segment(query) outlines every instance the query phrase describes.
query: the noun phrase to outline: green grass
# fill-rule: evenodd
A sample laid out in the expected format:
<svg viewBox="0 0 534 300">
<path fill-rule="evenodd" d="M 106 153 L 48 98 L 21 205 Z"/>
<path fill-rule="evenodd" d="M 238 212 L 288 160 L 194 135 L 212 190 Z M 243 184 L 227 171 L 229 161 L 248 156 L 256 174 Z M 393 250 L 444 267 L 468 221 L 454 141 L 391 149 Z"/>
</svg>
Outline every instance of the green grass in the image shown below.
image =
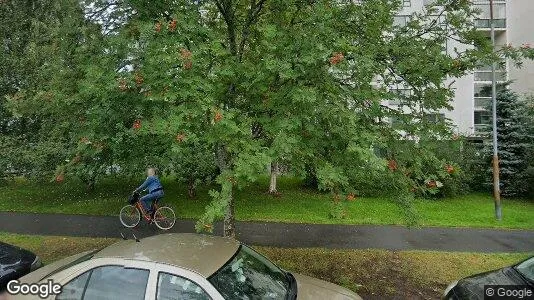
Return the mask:
<svg viewBox="0 0 534 300">
<path fill-rule="evenodd" d="M 529 257 L 529 254 L 495 254 L 463 253 L 424 251 L 392 251 L 367 249 L 363 250 L 304 249 L 284 249 L 278 248 L 256 247 L 256 249 L 277 264 L 288 270 L 329 281 L 346 287 L 359 293 L 362 297 L 407 299 L 438 299 L 449 283 L 464 277 L 514 264 Z"/>
<path fill-rule="evenodd" d="M 338 250 L 313 248 L 309 249 L 288 249 L 264 247 L 253 247 L 284 269 L 336 283 L 355 291 L 365 298 L 372 296 L 376 298 L 389 298 L 394 296 L 409 299 L 419 298 L 426 299 L 437 299 L 448 284 L 453 281 L 466 276 L 507 266 L 527 258 L 530 254 L 490 254 L 419 251 L 351 250 Z M 14 244 L 32 251 L 41 257 L 46 263 L 87 250 L 104 247 L 116 241 L 112 239 L 31 236 L 0 233 L 0 241 Z"/>
<path fill-rule="evenodd" d="M 343 219 L 332 219 L 329 214 L 331 197 L 327 194 L 302 188 L 299 180 L 292 178 L 279 178 L 279 190 L 283 194 L 278 197 L 266 194 L 268 179 L 261 180 L 243 190 L 236 191 L 236 214 L 238 220 L 245 220 L 331 224 L 390 224 L 401 225 L 405 224 L 404 214 L 396 203 L 386 198 L 374 197 L 361 197 L 347 204 L 347 216 Z M 108 180 L 98 183 L 95 191 L 88 193 L 80 182 L 68 181 L 62 184 L 50 183 L 42 183 L 38 184 L 21 181 L 13 182 L 0 187 L 0 211 L 14 211 L 44 213 L 58 213 L 100 215 L 116 215 L 124 204 L 128 195 L 140 182 L 128 180 Z M 429 200 L 419 199 L 414 202 L 418 213 L 418 225 L 425 226 L 482 227 L 491 228 L 534 229 L 534 200 L 503 200 L 503 221 L 495 222 L 491 195 L 471 194 L 470 195 L 446 199 Z M 199 187 L 197 199 L 188 199 L 185 187 L 171 180 L 165 180 L 164 184 L 166 194 L 164 202 L 174 207 L 179 217 L 186 218 L 198 218 L 211 200 L 208 194 L 209 187 Z"/>
<path fill-rule="evenodd" d="M 64 237 L 58 236 L 39 236 L 12 234 L 0 232 L 0 241 L 10 244 L 18 246 L 31 251 L 38 255 L 42 260 L 44 264 L 47 264 L 62 258 L 93 249 L 99 249 L 107 246 L 115 242 L 117 239 L 101 238 Z"/>
</svg>

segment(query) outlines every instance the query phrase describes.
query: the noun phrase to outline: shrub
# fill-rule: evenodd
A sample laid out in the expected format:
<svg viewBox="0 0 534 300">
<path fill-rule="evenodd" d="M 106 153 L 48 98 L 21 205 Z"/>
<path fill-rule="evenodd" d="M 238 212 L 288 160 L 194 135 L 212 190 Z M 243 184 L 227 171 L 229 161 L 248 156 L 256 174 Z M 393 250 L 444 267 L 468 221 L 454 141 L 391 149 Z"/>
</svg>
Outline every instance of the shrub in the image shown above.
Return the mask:
<svg viewBox="0 0 534 300">
<path fill-rule="evenodd" d="M 429 198 L 442 197 L 449 197 L 470 192 L 469 184 L 471 180 L 472 172 L 465 172 L 464 169 L 469 169 L 473 163 L 476 156 L 473 148 L 469 142 L 462 138 L 457 137 L 448 140 L 432 141 L 398 141 L 381 151 L 383 157 L 388 161 L 387 165 L 387 169 L 394 173 L 402 174 L 410 185 L 410 191 L 418 196 Z"/>
</svg>

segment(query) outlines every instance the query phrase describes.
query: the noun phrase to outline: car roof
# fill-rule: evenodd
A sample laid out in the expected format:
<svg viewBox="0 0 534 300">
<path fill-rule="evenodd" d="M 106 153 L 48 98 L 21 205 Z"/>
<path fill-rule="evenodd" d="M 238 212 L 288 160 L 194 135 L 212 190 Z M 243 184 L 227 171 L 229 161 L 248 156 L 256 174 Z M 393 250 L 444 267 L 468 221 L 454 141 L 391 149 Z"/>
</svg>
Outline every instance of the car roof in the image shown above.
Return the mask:
<svg viewBox="0 0 534 300">
<path fill-rule="evenodd" d="M 234 239 L 201 234 L 186 234 L 171 233 L 167 234 L 162 234 L 144 238 L 137 242 L 134 240 L 123 240 L 107 247 L 96 253 L 93 258 L 101 258 L 118 257 L 126 259 L 149 261 L 173 265 L 187 269 L 208 277 L 217 271 L 227 262 L 232 258 L 239 248 L 240 243 Z"/>
</svg>

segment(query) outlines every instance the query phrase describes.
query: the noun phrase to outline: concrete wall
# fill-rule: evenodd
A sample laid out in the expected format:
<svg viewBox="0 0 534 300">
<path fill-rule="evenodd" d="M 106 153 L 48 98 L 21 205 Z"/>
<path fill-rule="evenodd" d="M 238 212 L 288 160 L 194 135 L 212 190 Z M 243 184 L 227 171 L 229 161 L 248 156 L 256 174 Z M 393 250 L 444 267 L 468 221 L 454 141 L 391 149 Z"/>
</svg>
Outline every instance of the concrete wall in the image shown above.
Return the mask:
<svg viewBox="0 0 534 300">
<path fill-rule="evenodd" d="M 446 117 L 452 121 L 456 128 L 456 132 L 463 134 L 470 135 L 474 133 L 474 74 L 470 74 L 461 78 L 457 78 L 445 83 L 448 84 L 452 81 L 454 81 L 453 88 L 455 92 L 455 96 L 451 102 L 452 110 L 445 110 L 441 111 Z M 411 7 L 407 7 L 403 8 L 399 15 L 409 15 L 415 12 L 421 11 L 423 8 L 424 0 L 411 0 Z M 447 43 L 447 48 L 450 53 L 453 53 L 455 47 L 460 51 L 466 50 L 467 45 L 462 45 L 455 41 L 449 40 Z"/>
<path fill-rule="evenodd" d="M 452 121 L 456 127 L 457 133 L 468 135 L 473 134 L 474 130 L 474 79 L 474 75 L 470 74 L 461 78 L 455 79 L 455 83 L 453 87 L 455 91 L 455 96 L 452 103 L 453 109 L 452 111 L 446 111 L 444 115 Z"/>
<path fill-rule="evenodd" d="M 532 47 L 534 47 L 534 0 L 509 0 L 507 3 L 507 30 L 508 42 L 517 47 L 527 43 Z M 509 71 L 509 79 L 515 81 L 512 85 L 512 89 L 520 93 L 530 93 L 534 94 L 534 61 L 525 61 L 523 67 L 519 69 L 510 64 Z"/>
</svg>

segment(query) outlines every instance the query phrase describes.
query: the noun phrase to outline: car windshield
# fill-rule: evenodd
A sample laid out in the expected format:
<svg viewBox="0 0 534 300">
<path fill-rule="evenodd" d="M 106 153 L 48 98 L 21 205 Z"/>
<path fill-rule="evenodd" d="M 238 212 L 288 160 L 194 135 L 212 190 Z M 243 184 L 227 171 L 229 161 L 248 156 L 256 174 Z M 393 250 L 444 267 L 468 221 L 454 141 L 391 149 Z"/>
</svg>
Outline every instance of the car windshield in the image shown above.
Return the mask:
<svg viewBox="0 0 534 300">
<path fill-rule="evenodd" d="M 531 258 L 519 264 L 515 267 L 516 270 L 529 280 L 534 281 L 534 257 Z"/>
<path fill-rule="evenodd" d="M 260 254 L 245 246 L 241 246 L 235 256 L 222 268 L 208 279 L 226 299 L 286 299 L 290 283 L 287 274 Z"/>
</svg>

